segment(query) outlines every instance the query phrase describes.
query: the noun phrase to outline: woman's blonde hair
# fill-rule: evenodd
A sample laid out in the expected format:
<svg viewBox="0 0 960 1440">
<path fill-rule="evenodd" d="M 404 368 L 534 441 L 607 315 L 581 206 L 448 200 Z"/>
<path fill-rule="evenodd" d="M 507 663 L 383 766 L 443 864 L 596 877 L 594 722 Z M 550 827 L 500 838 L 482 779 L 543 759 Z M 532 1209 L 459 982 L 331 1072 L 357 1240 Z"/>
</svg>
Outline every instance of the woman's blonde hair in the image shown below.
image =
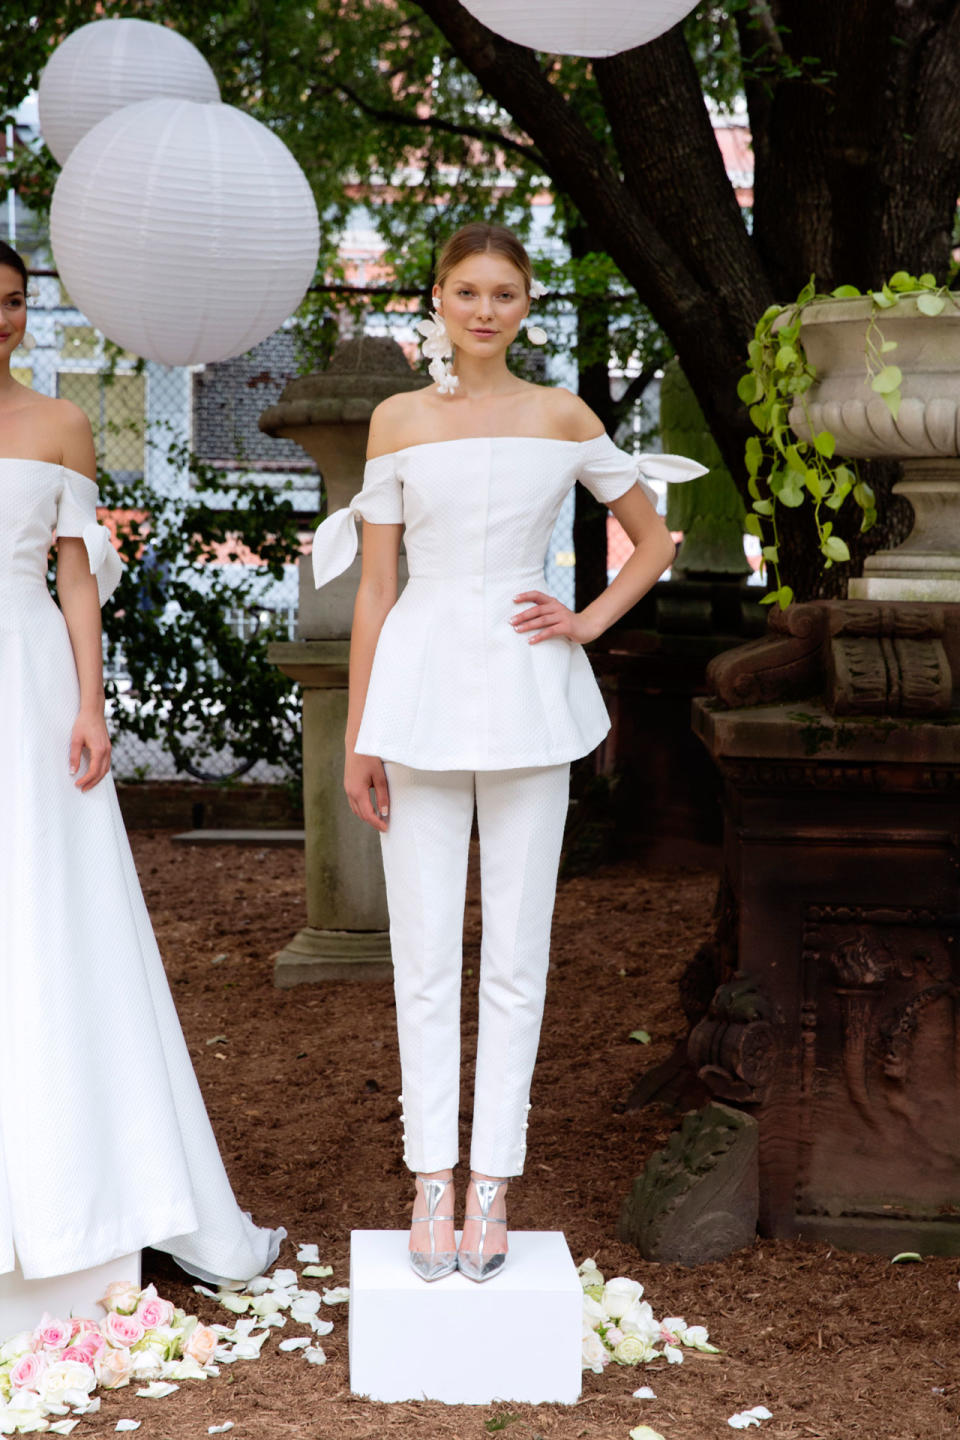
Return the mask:
<svg viewBox="0 0 960 1440">
<path fill-rule="evenodd" d="M 526 291 L 529 295 L 532 278 L 532 268 L 530 259 L 521 241 L 506 227 L 482 222 L 471 222 L 458 229 L 446 242 L 441 252 L 436 269 L 436 284 L 441 288 L 452 270 L 471 255 L 483 253 L 491 253 L 502 256 L 515 266 L 522 274 Z"/>
</svg>

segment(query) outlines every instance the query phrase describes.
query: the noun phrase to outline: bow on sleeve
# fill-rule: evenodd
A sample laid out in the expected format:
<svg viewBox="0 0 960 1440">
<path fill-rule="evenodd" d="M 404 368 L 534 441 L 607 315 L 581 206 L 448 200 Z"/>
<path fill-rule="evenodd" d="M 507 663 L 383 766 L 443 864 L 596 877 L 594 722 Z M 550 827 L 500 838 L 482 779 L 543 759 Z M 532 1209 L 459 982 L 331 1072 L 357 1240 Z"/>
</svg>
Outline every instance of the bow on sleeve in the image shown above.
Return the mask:
<svg viewBox="0 0 960 1440">
<path fill-rule="evenodd" d="M 86 549 L 90 571 L 96 577 L 99 601 L 102 606 L 115 590 L 124 572 L 124 567 L 119 555 L 113 545 L 109 531 L 97 521 L 98 491 L 94 482 L 82 474 L 63 467 L 64 485 L 58 504 L 56 527 L 58 537 L 82 538 Z"/>
<path fill-rule="evenodd" d="M 634 455 L 619 449 L 606 434 L 583 443 L 583 453 L 577 477 L 599 502 L 609 505 L 629 491 L 634 484 L 639 484 L 650 501 L 656 508 L 657 496 L 649 482 L 683 483 L 708 473 L 706 468 L 695 461 L 679 455 L 649 453 Z"/>
<path fill-rule="evenodd" d="M 315 587 L 320 588 L 345 571 L 356 557 L 358 546 L 357 523 L 361 520 L 378 524 L 403 524 L 402 487 L 395 473 L 394 455 L 384 455 L 368 462 L 365 468 L 363 490 L 351 500 L 349 505 L 326 518 L 315 531 L 312 544 L 312 565 Z"/>
</svg>

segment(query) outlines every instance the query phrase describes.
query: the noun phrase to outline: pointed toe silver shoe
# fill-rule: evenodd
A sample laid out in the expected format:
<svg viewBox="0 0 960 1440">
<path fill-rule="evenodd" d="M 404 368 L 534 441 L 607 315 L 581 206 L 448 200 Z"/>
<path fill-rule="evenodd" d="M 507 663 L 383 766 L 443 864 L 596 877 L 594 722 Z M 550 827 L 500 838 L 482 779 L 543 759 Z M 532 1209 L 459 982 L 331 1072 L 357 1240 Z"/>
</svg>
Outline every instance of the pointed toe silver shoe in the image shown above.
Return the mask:
<svg viewBox="0 0 960 1440">
<path fill-rule="evenodd" d="M 410 1264 L 417 1275 L 428 1282 L 438 1280 L 451 1273 L 457 1268 L 457 1252 L 436 1251 L 434 1226 L 437 1221 L 453 1221 L 455 1216 L 438 1214 L 437 1209 L 447 1188 L 452 1187 L 452 1179 L 442 1180 L 417 1175 L 416 1181 L 422 1188 L 427 1208 L 427 1214 L 412 1221 L 412 1225 L 427 1225 L 429 1249 L 409 1252 Z"/>
<path fill-rule="evenodd" d="M 462 1274 L 477 1283 L 487 1281 L 502 1270 L 508 1256 L 503 1251 L 485 1256 L 485 1244 L 488 1225 L 500 1225 L 506 1227 L 507 1220 L 491 1217 L 489 1213 L 499 1191 L 506 1188 L 508 1180 L 490 1181 L 471 1178 L 470 1184 L 475 1190 L 480 1214 L 465 1214 L 465 1221 L 481 1221 L 479 1246 L 478 1250 L 467 1250 L 462 1245 L 457 1256 L 457 1265 Z"/>
</svg>

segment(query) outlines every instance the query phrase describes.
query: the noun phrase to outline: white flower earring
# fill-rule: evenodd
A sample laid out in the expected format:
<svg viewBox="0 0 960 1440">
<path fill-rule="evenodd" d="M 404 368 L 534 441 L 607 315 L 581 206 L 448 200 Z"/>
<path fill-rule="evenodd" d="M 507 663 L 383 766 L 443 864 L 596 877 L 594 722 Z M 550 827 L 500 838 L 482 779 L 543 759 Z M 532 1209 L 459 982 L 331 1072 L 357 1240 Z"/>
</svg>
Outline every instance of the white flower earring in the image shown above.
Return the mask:
<svg viewBox="0 0 960 1440">
<path fill-rule="evenodd" d="M 442 316 L 435 306 L 431 317 L 417 323 L 416 329 L 424 338 L 421 345 L 423 354 L 429 361 L 428 372 L 437 385 L 440 394 L 453 394 L 459 385 L 459 377 L 455 375 L 447 361 L 453 357 L 453 347 Z"/>
<path fill-rule="evenodd" d="M 29 331 L 25 331 L 21 340 L 16 348 L 30 352 L 36 345 L 36 339 Z"/>
<path fill-rule="evenodd" d="M 529 343 L 539 346 L 547 343 L 548 335 L 540 326 L 527 323 L 526 336 Z M 532 279 L 530 283 L 529 292 L 531 300 L 540 299 L 549 292 L 547 287 L 540 280 Z"/>
</svg>

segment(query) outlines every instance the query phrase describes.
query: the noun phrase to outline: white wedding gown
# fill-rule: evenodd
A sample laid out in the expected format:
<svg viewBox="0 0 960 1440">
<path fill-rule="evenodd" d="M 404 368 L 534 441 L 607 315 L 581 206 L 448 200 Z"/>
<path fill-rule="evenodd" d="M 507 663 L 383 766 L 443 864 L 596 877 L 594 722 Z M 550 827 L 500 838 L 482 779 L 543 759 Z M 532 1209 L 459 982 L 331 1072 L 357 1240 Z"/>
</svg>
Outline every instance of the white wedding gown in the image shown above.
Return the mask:
<svg viewBox="0 0 960 1440">
<path fill-rule="evenodd" d="M 0 1275 L 20 1265 L 27 1280 L 66 1274 L 100 1265 L 148 1245 L 170 1252 L 185 1269 L 205 1279 L 248 1279 L 272 1264 L 285 1231 L 258 1229 L 236 1204 L 199 1090 L 149 921 L 110 775 L 85 794 L 77 789 L 68 770 L 69 739 L 78 708 L 78 680 L 66 625 L 44 582 L 52 533 L 83 537 L 103 601 L 118 582 L 122 567 L 106 531 L 96 523 L 97 488 L 88 478 L 57 464 L 0 458 L 0 1097 Z"/>
</svg>

